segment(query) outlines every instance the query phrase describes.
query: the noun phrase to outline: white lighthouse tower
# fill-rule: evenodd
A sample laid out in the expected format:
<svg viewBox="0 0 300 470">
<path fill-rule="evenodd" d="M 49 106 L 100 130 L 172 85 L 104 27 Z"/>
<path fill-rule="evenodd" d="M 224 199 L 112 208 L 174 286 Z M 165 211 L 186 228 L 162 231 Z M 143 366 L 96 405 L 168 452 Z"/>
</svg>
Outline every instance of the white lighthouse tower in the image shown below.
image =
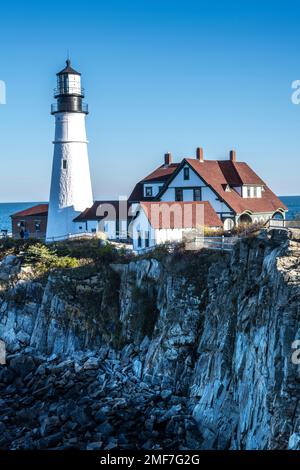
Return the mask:
<svg viewBox="0 0 300 470">
<path fill-rule="evenodd" d="M 74 70 L 71 66 L 70 60 L 67 60 L 65 68 L 57 74 L 57 86 L 55 93 L 56 103 L 52 105 L 51 113 L 55 116 L 55 134 L 53 163 L 46 238 L 47 242 L 66 238 L 75 231 L 73 220 L 77 215 L 87 208 L 92 206 L 93 200 L 89 166 L 85 122 L 85 118 L 88 113 L 88 106 L 83 102 L 84 91 L 81 85 L 81 74 Z"/>
</svg>

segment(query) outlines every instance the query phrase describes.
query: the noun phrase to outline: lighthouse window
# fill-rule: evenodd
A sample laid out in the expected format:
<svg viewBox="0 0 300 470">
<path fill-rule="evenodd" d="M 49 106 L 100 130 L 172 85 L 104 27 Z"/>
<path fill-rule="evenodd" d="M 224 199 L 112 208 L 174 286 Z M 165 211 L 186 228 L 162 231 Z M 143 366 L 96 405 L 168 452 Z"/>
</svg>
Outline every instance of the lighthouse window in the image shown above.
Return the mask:
<svg viewBox="0 0 300 470">
<path fill-rule="evenodd" d="M 63 169 L 67 169 L 67 160 L 63 160 Z"/>
</svg>

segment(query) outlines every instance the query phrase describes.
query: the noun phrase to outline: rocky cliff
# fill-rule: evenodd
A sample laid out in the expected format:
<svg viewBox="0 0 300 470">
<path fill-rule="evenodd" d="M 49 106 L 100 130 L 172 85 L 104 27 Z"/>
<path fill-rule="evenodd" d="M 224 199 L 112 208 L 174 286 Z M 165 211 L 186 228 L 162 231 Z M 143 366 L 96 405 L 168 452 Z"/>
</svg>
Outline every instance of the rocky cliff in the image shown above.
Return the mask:
<svg viewBox="0 0 300 470">
<path fill-rule="evenodd" d="M 1 448 L 110 448 L 272 449 L 298 448 L 300 444 L 299 366 L 292 361 L 292 342 L 300 337 L 299 299 L 300 295 L 299 235 L 295 232 L 289 233 L 276 230 L 241 241 L 231 253 L 193 252 L 158 253 L 149 258 L 103 265 L 95 274 L 77 277 L 76 269 L 52 273 L 40 280 L 32 266 L 24 264 L 22 254 L 7 255 L 0 264 L 0 338 L 6 343 L 7 363 L 0 370 L 1 404 L 0 410 Z"/>
</svg>

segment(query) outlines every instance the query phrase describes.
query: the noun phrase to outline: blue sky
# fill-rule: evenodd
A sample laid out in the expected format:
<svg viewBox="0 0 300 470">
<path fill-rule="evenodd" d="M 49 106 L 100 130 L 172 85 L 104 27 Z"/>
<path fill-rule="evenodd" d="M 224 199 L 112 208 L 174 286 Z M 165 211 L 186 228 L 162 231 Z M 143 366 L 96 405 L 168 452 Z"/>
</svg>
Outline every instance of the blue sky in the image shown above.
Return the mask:
<svg viewBox="0 0 300 470">
<path fill-rule="evenodd" d="M 196 146 L 203 146 L 206 159 L 226 158 L 230 149 L 235 147 L 239 160 L 247 161 L 278 194 L 300 194 L 300 107 L 291 103 L 291 82 L 300 78 L 300 5 L 297 1 L 251 0 L 230 1 L 172 0 L 131 0 L 42 2 L 18 1 L 0 4 L 0 79 L 7 83 L 7 105 L 0 105 L 0 202 L 48 200 L 53 150 L 54 120 L 49 112 L 57 73 L 63 66 L 69 48 L 73 66 L 82 72 L 87 101 L 90 107 L 87 123 L 91 172 L 95 198 L 128 195 L 136 182 L 161 163 L 165 152 L 172 151 L 175 160 L 194 155 Z"/>
</svg>

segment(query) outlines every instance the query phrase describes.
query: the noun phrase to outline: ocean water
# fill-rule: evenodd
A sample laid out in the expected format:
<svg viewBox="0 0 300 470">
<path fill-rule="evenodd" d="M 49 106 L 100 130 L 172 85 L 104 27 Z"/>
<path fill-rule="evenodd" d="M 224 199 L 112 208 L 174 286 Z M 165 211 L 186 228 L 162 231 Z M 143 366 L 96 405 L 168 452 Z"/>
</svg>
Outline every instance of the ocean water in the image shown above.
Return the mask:
<svg viewBox="0 0 300 470">
<path fill-rule="evenodd" d="M 289 210 L 287 213 L 286 218 L 289 220 L 294 220 L 296 216 L 300 216 L 300 196 L 279 196 L 283 203 L 287 206 Z"/>
<path fill-rule="evenodd" d="M 22 202 L 18 203 L 0 203 L 0 230 L 5 229 L 11 232 L 11 222 L 10 215 L 17 212 L 28 208 L 34 205 L 39 204 L 43 202 Z M 289 212 L 287 214 L 287 218 L 291 220 L 297 215 L 300 214 L 300 196 L 279 196 L 282 201 L 289 208 Z"/>
</svg>

